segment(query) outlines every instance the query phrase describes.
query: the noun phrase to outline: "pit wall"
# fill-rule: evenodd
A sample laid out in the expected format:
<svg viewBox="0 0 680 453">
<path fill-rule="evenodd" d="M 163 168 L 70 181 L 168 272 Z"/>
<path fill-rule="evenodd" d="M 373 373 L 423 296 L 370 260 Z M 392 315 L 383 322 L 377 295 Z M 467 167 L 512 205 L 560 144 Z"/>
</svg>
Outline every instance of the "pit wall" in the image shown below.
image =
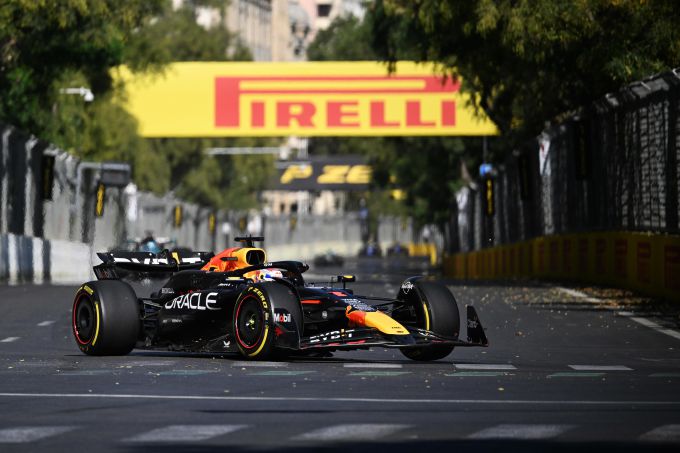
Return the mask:
<svg viewBox="0 0 680 453">
<path fill-rule="evenodd" d="M 512 244 L 448 256 L 443 259 L 444 272 L 446 276 L 461 279 L 485 279 L 542 278 L 614 286 L 628 289 L 680 303 L 680 236 L 625 232 L 598 232 L 547 236 Z"/>
</svg>

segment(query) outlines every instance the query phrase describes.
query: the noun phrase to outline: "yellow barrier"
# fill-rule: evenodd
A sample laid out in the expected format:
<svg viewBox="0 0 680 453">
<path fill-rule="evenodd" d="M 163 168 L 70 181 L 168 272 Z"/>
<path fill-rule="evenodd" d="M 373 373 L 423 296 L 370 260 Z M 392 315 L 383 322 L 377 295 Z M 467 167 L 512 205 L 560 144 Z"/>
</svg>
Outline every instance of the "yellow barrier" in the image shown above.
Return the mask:
<svg viewBox="0 0 680 453">
<path fill-rule="evenodd" d="M 577 281 L 585 283 L 603 284 L 636 290 L 651 295 L 665 298 L 680 303 L 680 236 L 626 232 L 598 232 L 547 236 L 513 244 L 499 246 L 478 251 L 447 256 L 443 259 L 443 268 L 446 276 L 463 279 L 542 278 Z"/>
<path fill-rule="evenodd" d="M 431 265 L 436 265 L 438 256 L 437 251 L 435 244 L 431 243 L 408 243 L 408 252 L 410 257 L 428 257 L 430 261 Z"/>
</svg>

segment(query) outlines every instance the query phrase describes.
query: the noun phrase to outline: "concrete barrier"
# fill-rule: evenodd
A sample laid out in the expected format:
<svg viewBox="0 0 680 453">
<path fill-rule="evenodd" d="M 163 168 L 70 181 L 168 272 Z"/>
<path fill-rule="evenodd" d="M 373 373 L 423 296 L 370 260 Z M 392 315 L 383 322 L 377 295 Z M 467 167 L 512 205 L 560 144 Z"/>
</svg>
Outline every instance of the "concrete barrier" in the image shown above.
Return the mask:
<svg viewBox="0 0 680 453">
<path fill-rule="evenodd" d="M 467 279 L 543 278 L 613 286 L 630 289 L 680 303 L 680 236 L 629 232 L 597 232 L 539 237 L 528 241 L 444 257 L 443 261 L 444 273 L 449 277 Z"/>
<path fill-rule="evenodd" d="M 5 282 L 10 284 L 31 283 L 41 284 L 45 282 L 63 284 L 69 284 L 80 283 L 90 279 L 92 275 L 91 268 L 92 263 L 90 246 L 83 243 L 53 240 L 10 234 L 0 234 L 0 282 Z"/>
</svg>

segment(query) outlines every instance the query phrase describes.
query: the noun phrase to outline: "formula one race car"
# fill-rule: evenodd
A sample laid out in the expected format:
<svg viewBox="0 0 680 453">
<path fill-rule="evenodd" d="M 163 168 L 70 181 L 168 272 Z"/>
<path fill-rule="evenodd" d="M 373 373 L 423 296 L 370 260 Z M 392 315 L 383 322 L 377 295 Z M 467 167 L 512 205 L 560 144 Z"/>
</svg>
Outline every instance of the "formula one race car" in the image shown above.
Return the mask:
<svg viewBox="0 0 680 453">
<path fill-rule="evenodd" d="M 261 359 L 298 354 L 376 347 L 399 348 L 406 357 L 416 360 L 435 360 L 445 357 L 457 346 L 487 346 L 487 340 L 474 308 L 467 306 L 467 341 L 459 340 L 459 313 L 455 298 L 444 285 L 417 276 L 406 279 L 395 298 L 368 297 L 355 294 L 345 286 L 356 278 L 345 275 L 330 280 L 342 287 L 305 283 L 302 274 L 308 269 L 308 265 L 295 261 L 267 262 L 265 251 L 253 245 L 261 237 L 236 238 L 244 246 L 227 249 L 216 255 L 204 252 L 179 253 L 111 252 L 97 254 L 104 263 L 93 268 L 98 280 L 83 284 L 77 291 L 72 309 L 72 327 L 76 342 L 83 353 L 91 355 L 120 355 L 129 353 L 133 348 L 166 349 L 199 352 L 221 352 L 238 351 L 248 359 Z M 141 298 L 125 280 L 138 283 L 164 277 L 162 287 Z"/>
</svg>

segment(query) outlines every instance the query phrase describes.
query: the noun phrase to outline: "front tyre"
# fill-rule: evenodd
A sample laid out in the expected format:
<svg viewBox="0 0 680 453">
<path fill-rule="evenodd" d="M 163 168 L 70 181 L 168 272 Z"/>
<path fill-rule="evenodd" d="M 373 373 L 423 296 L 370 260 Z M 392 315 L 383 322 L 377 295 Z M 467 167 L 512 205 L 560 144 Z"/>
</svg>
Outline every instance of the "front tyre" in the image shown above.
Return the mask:
<svg viewBox="0 0 680 453">
<path fill-rule="evenodd" d="M 262 288 L 258 286 L 250 286 L 243 291 L 235 304 L 233 317 L 234 327 L 234 334 L 238 348 L 242 355 L 250 359 L 266 359 L 273 353 L 273 335 L 271 319 L 271 304 Z"/>
<path fill-rule="evenodd" d="M 97 356 L 110 355 L 124 355 L 129 353 L 134 347 L 139 336 L 141 322 L 138 299 L 133 289 L 126 283 L 116 280 L 102 280 L 89 282 L 81 286 L 76 293 L 72 310 L 72 329 L 74 337 L 79 348 L 84 354 Z"/>
<path fill-rule="evenodd" d="M 299 349 L 299 339 L 304 327 L 301 306 L 299 300 L 287 286 L 276 282 L 261 282 L 248 287 L 240 294 L 234 306 L 233 319 L 233 331 L 237 346 L 241 354 L 247 359 L 260 360 L 283 357 L 293 351 Z"/>
<path fill-rule="evenodd" d="M 457 339 L 460 331 L 460 320 L 458 308 L 455 298 L 445 285 L 437 282 L 425 281 L 414 277 L 404 282 L 397 298 L 405 301 L 413 315 L 408 324 L 445 336 Z M 449 355 L 455 347 L 451 345 L 437 345 L 417 348 L 404 348 L 400 351 L 409 359 L 421 361 L 439 360 Z"/>
</svg>

